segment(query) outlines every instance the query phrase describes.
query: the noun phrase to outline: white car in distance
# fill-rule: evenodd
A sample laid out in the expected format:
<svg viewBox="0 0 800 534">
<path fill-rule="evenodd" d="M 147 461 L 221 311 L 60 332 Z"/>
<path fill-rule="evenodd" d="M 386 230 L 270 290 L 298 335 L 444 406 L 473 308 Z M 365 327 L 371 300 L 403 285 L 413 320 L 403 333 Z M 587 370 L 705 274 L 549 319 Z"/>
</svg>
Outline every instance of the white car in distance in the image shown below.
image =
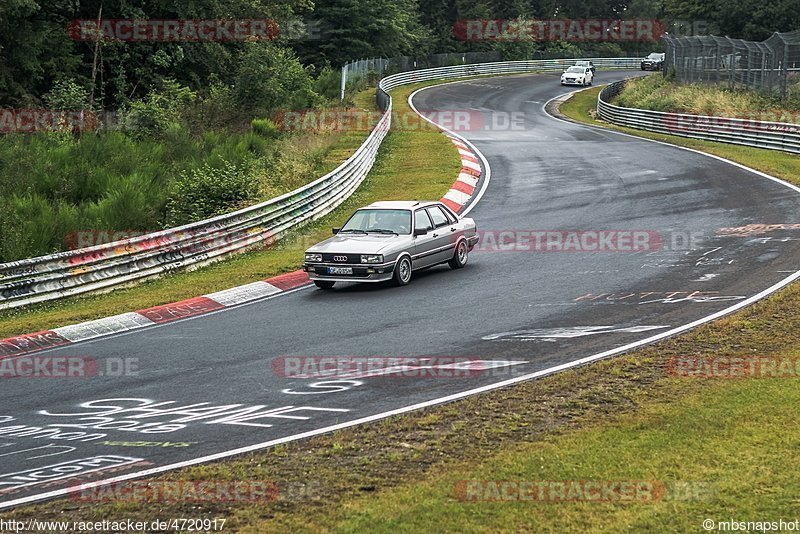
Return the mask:
<svg viewBox="0 0 800 534">
<path fill-rule="evenodd" d="M 561 85 L 592 85 L 594 75 L 589 67 L 573 66 L 567 69 L 561 76 Z"/>
</svg>

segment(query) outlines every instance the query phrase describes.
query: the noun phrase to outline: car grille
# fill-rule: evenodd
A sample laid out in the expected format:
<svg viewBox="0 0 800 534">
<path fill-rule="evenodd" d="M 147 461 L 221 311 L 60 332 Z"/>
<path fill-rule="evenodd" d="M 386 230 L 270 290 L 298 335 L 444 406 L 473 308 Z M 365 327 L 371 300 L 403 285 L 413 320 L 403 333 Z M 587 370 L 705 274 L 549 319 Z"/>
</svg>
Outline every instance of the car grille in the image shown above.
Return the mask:
<svg viewBox="0 0 800 534">
<path fill-rule="evenodd" d="M 326 253 L 322 253 L 322 261 L 326 263 L 341 264 L 360 264 L 360 254 L 346 254 Z M 344 261 L 341 259 L 344 258 Z"/>
</svg>

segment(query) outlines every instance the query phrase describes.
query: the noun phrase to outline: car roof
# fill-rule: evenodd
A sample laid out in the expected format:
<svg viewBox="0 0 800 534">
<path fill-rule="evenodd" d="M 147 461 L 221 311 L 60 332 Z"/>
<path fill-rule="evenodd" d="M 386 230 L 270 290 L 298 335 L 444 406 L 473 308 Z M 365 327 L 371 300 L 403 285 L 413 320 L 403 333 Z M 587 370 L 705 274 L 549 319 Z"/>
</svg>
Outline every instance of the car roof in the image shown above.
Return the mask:
<svg viewBox="0 0 800 534">
<path fill-rule="evenodd" d="M 378 201 L 366 206 L 366 208 L 383 209 L 411 209 L 436 204 L 438 203 L 434 201 Z"/>
</svg>

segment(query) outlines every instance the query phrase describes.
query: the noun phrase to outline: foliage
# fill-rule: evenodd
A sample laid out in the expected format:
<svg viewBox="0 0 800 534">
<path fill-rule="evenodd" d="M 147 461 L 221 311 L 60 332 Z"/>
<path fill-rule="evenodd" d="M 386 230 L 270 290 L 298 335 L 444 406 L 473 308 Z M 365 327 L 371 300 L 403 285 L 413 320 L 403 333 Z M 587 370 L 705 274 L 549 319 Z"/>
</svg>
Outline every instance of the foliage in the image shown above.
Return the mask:
<svg viewBox="0 0 800 534">
<path fill-rule="evenodd" d="M 272 120 L 265 118 L 261 119 L 253 119 L 251 124 L 253 132 L 258 135 L 267 139 L 273 139 L 280 136 L 280 131 L 276 124 Z"/>
<path fill-rule="evenodd" d="M 88 90 L 76 83 L 74 79 L 68 80 L 60 80 L 55 83 L 52 90 L 48 93 L 44 95 L 44 99 L 50 109 L 55 110 L 88 110 L 90 97 Z"/>
<path fill-rule="evenodd" d="M 422 55 L 437 51 L 430 48 L 431 30 L 423 24 L 418 0 L 317 0 L 315 4 L 314 17 L 319 20 L 324 33 L 322 39 L 300 41 L 295 47 L 305 62 L 321 65 L 327 63 L 337 67 L 351 60 L 366 57 L 388 57 L 413 54 Z"/>
<path fill-rule="evenodd" d="M 780 0 L 757 2 L 736 2 L 729 0 L 666 0 L 664 7 L 673 18 L 694 21 L 707 21 L 709 33 L 759 41 L 766 39 L 774 32 L 800 30 L 800 11 L 795 0 Z"/>
<path fill-rule="evenodd" d="M 800 110 L 800 99 L 795 100 L 789 99 L 783 101 L 776 97 L 750 90 L 740 89 L 732 90 L 727 88 L 702 84 L 683 85 L 679 84 L 669 77 L 656 74 L 641 78 L 629 80 L 623 92 L 617 96 L 615 102 L 622 106 L 669 112 L 681 112 L 705 115 L 730 116 L 740 116 L 746 113 L 755 113 L 766 112 L 771 115 L 765 115 L 763 120 L 770 120 L 794 122 L 792 113 Z"/>
<path fill-rule="evenodd" d="M 5 0 L 0 5 L 0 106 L 37 104 L 46 93 L 58 92 L 57 81 L 67 79 L 94 95 L 99 107 L 118 110 L 146 97 L 153 87 L 158 87 L 165 78 L 173 78 L 181 85 L 206 96 L 213 79 L 228 87 L 261 71 L 254 66 L 259 57 L 271 58 L 271 69 L 285 66 L 291 80 L 299 77 L 294 51 L 303 64 L 319 69 L 329 65 L 336 69 L 349 60 L 366 57 L 421 56 L 439 52 L 500 51 L 503 56 L 527 55 L 547 48 L 548 42 L 517 42 L 461 41 L 453 35 L 453 24 L 463 19 L 648 18 L 670 21 L 702 21 L 710 32 L 756 40 L 764 39 L 776 31 L 788 31 L 800 28 L 800 14 L 795 1 L 739 2 L 724 0 L 544 0 L 537 2 L 498 0 L 279 0 L 199 0 L 175 3 L 114 0 L 79 2 L 75 0 Z M 271 43 L 215 42 L 102 42 L 98 44 L 71 39 L 66 29 L 71 20 L 93 20 L 99 18 L 174 19 L 273 18 L 285 34 Z M 654 43 L 613 43 L 614 51 L 639 55 Z M 260 85 L 251 78 L 240 91 L 240 101 L 264 107 L 251 91 Z M 328 77 L 319 77 L 315 93 L 331 97 L 334 89 Z M 600 43 L 573 43 L 580 51 L 603 50 L 612 45 Z M 93 88 L 92 71 L 96 59 L 97 70 Z"/>
<path fill-rule="evenodd" d="M 179 122 L 183 111 L 196 100 L 196 93 L 171 79 L 165 79 L 162 83 L 162 89 L 151 92 L 145 99 L 136 101 L 132 103 L 129 110 L 125 115 L 122 123 L 124 131 L 134 137 L 140 138 L 158 135 L 164 132 L 171 123 Z"/>
<path fill-rule="evenodd" d="M 254 180 L 249 175 L 246 168 L 238 166 L 224 160 L 222 167 L 214 167 L 208 164 L 181 174 L 172 187 L 167 205 L 167 224 L 172 227 L 226 213 L 233 207 L 243 207 L 255 197 L 257 191 Z"/>
<path fill-rule="evenodd" d="M 279 109 L 303 109 L 319 103 L 319 96 L 313 91 L 313 81 L 309 73 L 291 51 L 266 42 L 255 42 L 246 44 L 237 69 L 233 94 L 235 102 L 241 107 L 267 113 Z"/>
<path fill-rule="evenodd" d="M 158 139 L 135 139 L 121 132 L 108 131 L 101 135 L 86 135 L 79 138 L 20 134 L 0 136 L 0 227 L 0 263 L 66 249 L 69 232 L 82 231 L 157 231 L 165 226 L 167 201 L 176 178 L 194 168 L 206 165 L 222 168 L 225 162 L 242 168 L 255 161 L 269 169 L 276 165 L 275 154 L 282 149 L 253 134 L 226 134 L 210 132 L 194 136 L 181 124 L 171 123 Z M 236 200 L 228 209 L 240 206 Z"/>
<path fill-rule="evenodd" d="M 314 89 L 316 93 L 327 100 L 334 101 L 340 99 L 341 83 L 341 70 L 331 68 L 328 64 L 321 69 L 316 78 L 314 84 Z"/>
</svg>

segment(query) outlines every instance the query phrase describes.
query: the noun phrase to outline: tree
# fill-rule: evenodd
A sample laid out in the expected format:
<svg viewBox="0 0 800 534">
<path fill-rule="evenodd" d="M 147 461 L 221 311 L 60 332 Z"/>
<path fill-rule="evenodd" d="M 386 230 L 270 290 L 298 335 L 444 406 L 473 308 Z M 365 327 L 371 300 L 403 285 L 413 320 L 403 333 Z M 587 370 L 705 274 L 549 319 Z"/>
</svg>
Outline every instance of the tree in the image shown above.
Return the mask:
<svg viewBox="0 0 800 534">
<path fill-rule="evenodd" d="M 417 0 L 321 0 L 315 3 L 314 17 L 325 31 L 325 39 L 300 41 L 294 45 L 305 62 L 320 65 L 328 63 L 336 67 L 355 59 L 370 57 L 389 57 L 414 54 L 424 55 L 433 51 L 430 47 L 430 30 L 420 23 Z"/>
<path fill-rule="evenodd" d="M 74 2 L 67 0 L 51 0 L 45 3 L 34 0 L 4 0 L 0 5 L 0 105 L 29 105 L 50 89 L 53 81 L 60 78 L 82 78 L 77 73 L 82 60 L 71 45 L 65 29 L 70 16 L 74 14 Z"/>
<path fill-rule="evenodd" d="M 268 113 L 278 109 L 302 109 L 315 105 L 320 99 L 313 89 L 313 79 L 291 50 L 272 43 L 255 42 L 246 44 L 237 67 L 233 92 L 235 101 L 244 108 Z"/>
</svg>

